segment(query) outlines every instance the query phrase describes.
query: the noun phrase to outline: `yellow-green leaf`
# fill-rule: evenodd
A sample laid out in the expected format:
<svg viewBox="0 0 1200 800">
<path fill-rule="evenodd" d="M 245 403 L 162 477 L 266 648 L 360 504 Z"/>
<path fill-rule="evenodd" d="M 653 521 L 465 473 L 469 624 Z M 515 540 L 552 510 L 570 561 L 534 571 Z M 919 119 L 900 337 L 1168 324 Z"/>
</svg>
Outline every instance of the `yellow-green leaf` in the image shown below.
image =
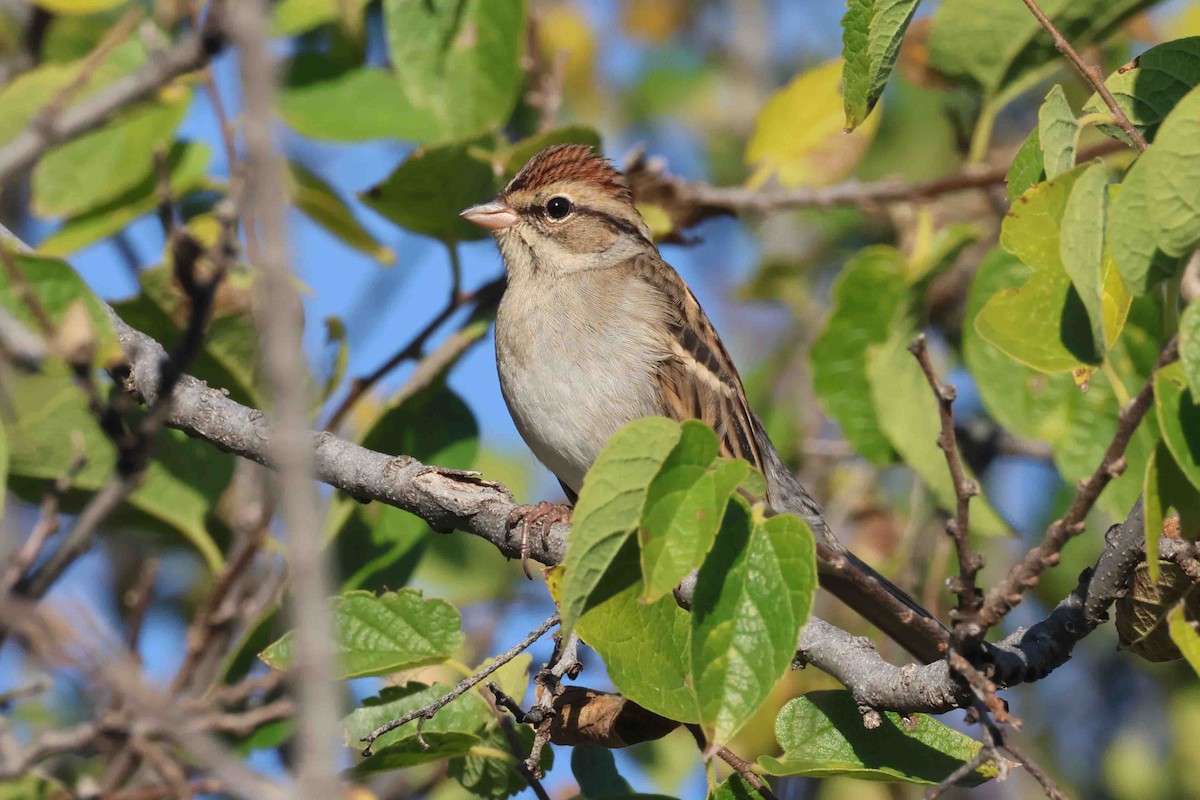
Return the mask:
<svg viewBox="0 0 1200 800">
<path fill-rule="evenodd" d="M 747 185 L 757 189 L 773 177 L 784 187 L 828 185 L 843 179 L 853 170 L 868 147 L 879 125 L 880 114 L 871 115 L 851 134 L 844 133 L 844 113 L 841 86 L 842 65 L 840 59 L 827 62 L 802 73 L 769 99 L 759 113 L 746 152 L 746 162 L 753 171 Z"/>
</svg>

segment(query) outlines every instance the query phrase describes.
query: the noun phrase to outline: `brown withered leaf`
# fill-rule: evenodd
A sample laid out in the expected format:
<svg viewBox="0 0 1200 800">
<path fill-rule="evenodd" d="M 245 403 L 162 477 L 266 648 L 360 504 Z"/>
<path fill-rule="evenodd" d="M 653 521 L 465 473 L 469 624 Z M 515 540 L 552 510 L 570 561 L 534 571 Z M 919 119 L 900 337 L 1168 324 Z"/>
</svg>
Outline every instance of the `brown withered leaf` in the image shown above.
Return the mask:
<svg viewBox="0 0 1200 800">
<path fill-rule="evenodd" d="M 595 745 L 608 748 L 620 748 L 661 738 L 678 727 L 679 723 L 653 713 L 617 694 L 606 693 L 579 686 L 569 686 L 555 699 L 554 706 L 558 713 L 551 725 L 551 742 L 560 745 Z"/>
<path fill-rule="evenodd" d="M 1146 565 L 1142 563 L 1135 569 L 1129 593 L 1117 601 L 1115 623 L 1119 638 L 1119 648 L 1133 653 L 1151 662 L 1160 662 L 1181 659 L 1182 655 L 1170 637 L 1167 625 L 1167 614 L 1182 601 L 1186 618 L 1192 621 L 1200 621 L 1200 590 L 1177 564 L 1160 560 L 1160 577 L 1157 583 L 1152 582 Z"/>
<path fill-rule="evenodd" d="M 88 368 L 94 360 L 97 346 L 96 330 L 87 308 L 83 300 L 77 299 L 68 306 L 62 322 L 55 331 L 51 344 L 53 350 L 69 364 L 77 368 Z"/>
</svg>

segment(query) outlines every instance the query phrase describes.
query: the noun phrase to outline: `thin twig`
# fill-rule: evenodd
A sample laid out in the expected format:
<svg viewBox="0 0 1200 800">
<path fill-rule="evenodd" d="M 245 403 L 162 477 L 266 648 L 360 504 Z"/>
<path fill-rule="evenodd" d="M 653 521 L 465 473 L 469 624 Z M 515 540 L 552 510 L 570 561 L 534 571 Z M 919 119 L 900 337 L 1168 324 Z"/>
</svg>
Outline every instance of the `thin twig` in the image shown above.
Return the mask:
<svg viewBox="0 0 1200 800">
<path fill-rule="evenodd" d="M 134 585 L 127 591 L 123 599 L 126 610 L 127 646 L 136 656 L 144 619 L 153 599 L 153 591 L 158 572 L 159 561 L 153 557 L 143 561 Z"/>
<path fill-rule="evenodd" d="M 1003 749 L 1013 756 L 1038 782 L 1047 796 L 1052 800 L 1071 800 L 1068 796 L 1036 761 L 1022 748 L 1010 741 L 1009 737 L 1005 737 Z"/>
<path fill-rule="evenodd" d="M 496 709 L 498 723 L 509 747 L 515 758 L 515 768 L 529 786 L 539 800 L 551 800 L 550 796 L 538 777 L 530 770 L 525 762 L 521 743 L 516 733 L 512 719 L 501 711 Z M 496 683 L 489 683 L 490 687 L 495 687 Z"/>
<path fill-rule="evenodd" d="M 992 752 L 987 748 L 982 746 L 975 756 L 958 767 L 937 785 L 927 790 L 924 795 L 925 800 L 936 800 L 946 792 L 955 787 L 958 782 L 975 772 L 992 758 Z"/>
<path fill-rule="evenodd" d="M 1092 474 L 1082 482 L 1070 507 L 1062 518 L 1052 523 L 1043 542 L 1029 550 L 1021 561 L 1012 567 L 1006 577 L 988 592 L 977 616 L 978 623 L 984 632 L 994 626 L 1023 599 L 1024 594 L 1035 585 L 1044 570 L 1058 563 L 1062 546 L 1083 531 L 1085 518 L 1106 486 L 1125 469 L 1124 453 L 1135 431 L 1153 404 L 1153 382 L 1156 371 L 1178 359 L 1177 339 L 1173 338 L 1161 351 L 1155 368 L 1137 395 L 1119 412 L 1117 428 L 1100 463 Z"/>
<path fill-rule="evenodd" d="M 471 318 L 496 304 L 505 285 L 505 278 L 498 277 L 474 291 L 465 293 L 454 291 L 441 311 L 409 341 L 368 375 L 353 380 L 347 396 L 330 416 L 324 426 L 325 430 L 333 432 L 340 428 L 349 414 L 361 399 L 381 380 L 396 368 L 407 361 L 420 357 L 428 341 L 455 312 L 469 304 L 474 304 L 475 308 Z"/>
<path fill-rule="evenodd" d="M 770 787 L 762 777 L 754 770 L 754 765 L 743 759 L 727 747 L 723 746 L 718 746 L 713 753 L 724 761 L 766 800 L 779 800 Z M 686 725 L 701 752 L 707 758 L 709 754 L 709 746 L 706 735 L 700 725 L 694 723 Z"/>
<path fill-rule="evenodd" d="M 1103 76 L 1098 67 L 1089 67 L 1072 46 L 1062 35 L 1034 0 L 1022 0 L 1041 25 L 1050 35 L 1055 46 L 1072 64 L 1101 97 L 1112 113 L 1114 122 L 1121 128 L 1140 151 L 1145 151 L 1149 145 L 1118 104 L 1104 82 Z"/>
<path fill-rule="evenodd" d="M 273 128 L 276 103 L 278 65 L 270 49 L 270 37 L 263 0 L 241 0 L 230 7 L 230 23 L 226 31 L 238 49 L 243 90 L 247 229 L 253 224 L 259 237 L 259 297 L 261 302 L 260 339 L 273 415 L 271 430 L 273 458 L 279 466 L 278 483 L 281 517 L 287 531 L 289 566 L 292 578 L 290 615 L 296 632 L 296 654 L 293 672 L 298 698 L 297 795 L 302 798 L 331 798 L 342 794 L 329 734 L 338 727 L 340 694 L 333 689 L 332 613 L 327 600 L 332 591 L 318 522 L 320 514 L 313 478 L 313 453 L 308 432 L 310 401 L 306 380 L 309 373 L 301 345 L 303 329 L 302 309 L 289 259 L 285 216 L 287 190 Z"/>
<path fill-rule="evenodd" d="M 960 573 L 952 582 L 953 590 L 958 598 L 958 606 L 954 618 L 954 626 L 965 640 L 973 640 L 984 632 L 976 629 L 973 618 L 982 602 L 982 595 L 977 586 L 977 575 L 984 565 L 984 558 L 971 547 L 969 537 L 969 521 L 970 499 L 980 493 L 979 484 L 968 478 L 959 452 L 954 424 L 953 403 L 956 398 L 955 386 L 943 384 L 937 376 L 927 346 L 925 337 L 922 333 L 907 348 L 916 358 L 937 401 L 941 426 L 938 444 L 944 453 L 954 488 L 956 499 L 956 516 L 947 522 L 946 529 L 955 544 Z"/>
<path fill-rule="evenodd" d="M 515 645 L 492 659 L 489 663 L 475 673 L 460 681 L 452 691 L 423 707 L 384 724 L 359 739 L 367 745 L 361 753 L 365 757 L 372 755 L 372 746 L 379 737 L 416 719 L 429 720 L 443 707 L 472 689 L 501 667 L 511 661 L 531 646 L 561 621 L 557 612 L 541 624 Z"/>
</svg>

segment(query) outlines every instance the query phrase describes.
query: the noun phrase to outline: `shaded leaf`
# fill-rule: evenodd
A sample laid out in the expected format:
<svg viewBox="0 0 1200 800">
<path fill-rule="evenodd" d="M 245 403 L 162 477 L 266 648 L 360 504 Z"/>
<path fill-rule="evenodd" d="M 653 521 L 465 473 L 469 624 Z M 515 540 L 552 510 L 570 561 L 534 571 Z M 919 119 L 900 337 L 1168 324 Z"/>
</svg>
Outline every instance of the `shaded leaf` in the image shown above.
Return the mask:
<svg viewBox="0 0 1200 800">
<path fill-rule="evenodd" d="M 591 800 L 599 800 L 622 797 L 633 793 L 632 787 L 619 773 L 611 750 L 597 746 L 582 745 L 573 748 L 571 756 L 571 770 L 581 794 Z"/>
<path fill-rule="evenodd" d="M 488 232 L 460 217 L 460 212 L 472 205 L 490 199 L 500 188 L 497 178 L 489 164 L 471 155 L 472 143 L 459 143 L 416 149 L 381 183 L 360 194 L 364 203 L 388 219 L 413 232 L 433 237 L 449 243 L 487 238 Z"/>
<path fill-rule="evenodd" d="M 860 125 L 881 97 L 894 67 L 904 34 L 918 4 L 918 0 L 850 0 L 843 21 L 843 89 L 845 97 L 846 129 L 852 129 Z"/>
<path fill-rule="evenodd" d="M 711 741 L 726 742 L 756 713 L 778 681 L 790 669 L 800 630 L 807 621 L 817 584 L 814 540 L 806 524 L 788 514 L 764 520 L 760 506 L 752 510 L 740 495 L 730 502 L 713 548 L 697 576 L 692 609 L 691 672 L 700 711 L 700 719 Z"/>
<path fill-rule="evenodd" d="M 841 61 L 833 60 L 801 73 L 784 88 L 770 97 L 759 112 L 752 135 L 747 145 L 745 161 L 752 171 L 748 184 L 752 188 L 759 188 L 774 176 L 782 186 L 826 185 L 837 182 L 847 176 L 856 165 L 869 145 L 879 124 L 880 114 L 871 116 L 852 134 L 845 134 L 843 128 L 845 119 L 841 88 Z"/>
<path fill-rule="evenodd" d="M 1192 88 L 1200 83 L 1200 37 L 1188 37 L 1162 43 L 1150 48 L 1127 65 L 1110 75 L 1105 81 L 1106 86 L 1131 123 L 1142 132 L 1147 141 L 1153 141 L 1162 121 L 1181 98 Z M 1094 94 L 1083 106 L 1083 113 L 1111 114 L 1100 94 Z M 1100 126 L 1105 133 L 1128 143 L 1128 136 L 1116 125 Z"/>
<path fill-rule="evenodd" d="M 568 125 L 533 135 L 498 149 L 488 159 L 500 167 L 503 174 L 503 182 L 511 179 L 529 159 L 545 148 L 555 145 L 573 143 L 591 146 L 596 152 L 601 152 L 601 142 L 599 133 L 593 128 L 581 125 Z"/>
<path fill-rule="evenodd" d="M 1039 137 L 1038 129 L 1035 127 L 1015 155 L 1006 177 L 1006 198 L 1010 206 L 1023 194 L 1036 184 L 1045 180 L 1047 176 L 1044 167 L 1044 160 Z"/>
<path fill-rule="evenodd" d="M 451 759 L 447 767 L 447 773 L 475 798 L 505 798 L 519 793 L 529 787 L 527 781 L 516 768 L 516 759 L 510 751 L 510 746 L 502 731 L 495 727 L 484 732 L 480 748 L 462 757 Z M 522 752 L 528 753 L 532 748 L 534 733 L 530 726 L 516 726 L 515 731 Z M 553 765 L 554 748 L 548 746 L 541 751 L 541 762 L 543 770 L 548 771 Z"/>
<path fill-rule="evenodd" d="M 370 256 L 386 266 L 395 262 L 395 254 L 392 249 L 381 244 L 361 225 L 345 202 L 329 184 L 300 164 L 288 161 L 292 201 L 297 208 L 313 221 L 346 244 Z"/>
<path fill-rule="evenodd" d="M 1119 639 L 1119 647 L 1152 662 L 1174 661 L 1183 655 L 1172 636 L 1167 621 L 1172 610 L 1183 602 L 1187 618 L 1194 620 L 1200 619 L 1200 594 L 1185 573 L 1173 562 L 1159 562 L 1159 579 L 1151 579 L 1148 566 L 1142 562 L 1135 568 L 1128 592 L 1116 600 L 1115 625 Z"/>
<path fill-rule="evenodd" d="M 452 605 L 441 600 L 424 600 L 420 591 L 409 589 L 377 595 L 362 591 L 350 591 L 332 599 L 337 651 L 342 664 L 341 679 L 388 674 L 442 661 L 449 657 L 464 641 L 459 613 Z M 294 632 L 289 632 L 261 653 L 260 658 L 275 669 L 288 669 L 293 662 Z"/>
<path fill-rule="evenodd" d="M 864 726 L 858 704 L 848 691 L 837 690 L 812 692 L 790 701 L 780 712 L 776 720 L 776 737 L 784 752 L 781 758 L 761 756 L 758 763 L 768 774 L 819 777 L 844 775 L 859 779 L 930 784 L 937 784 L 976 755 L 980 747 L 978 742 L 925 715 L 913 715 L 911 724 L 892 711 L 883 713 L 881 726 L 871 731 Z M 976 786 L 996 776 L 997 770 L 994 762 L 989 762 L 965 778 L 958 785 Z"/>
</svg>

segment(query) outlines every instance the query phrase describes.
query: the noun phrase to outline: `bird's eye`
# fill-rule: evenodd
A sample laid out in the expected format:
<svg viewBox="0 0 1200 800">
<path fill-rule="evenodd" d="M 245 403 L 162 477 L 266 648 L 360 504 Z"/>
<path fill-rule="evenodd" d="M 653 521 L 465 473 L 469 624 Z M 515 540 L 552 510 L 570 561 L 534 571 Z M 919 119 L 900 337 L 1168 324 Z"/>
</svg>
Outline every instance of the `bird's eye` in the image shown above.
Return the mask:
<svg viewBox="0 0 1200 800">
<path fill-rule="evenodd" d="M 551 198 L 547 203 L 546 208 L 546 212 L 551 219 L 558 220 L 565 219 L 571 212 L 573 208 L 571 201 L 565 197 L 559 196 Z"/>
</svg>

